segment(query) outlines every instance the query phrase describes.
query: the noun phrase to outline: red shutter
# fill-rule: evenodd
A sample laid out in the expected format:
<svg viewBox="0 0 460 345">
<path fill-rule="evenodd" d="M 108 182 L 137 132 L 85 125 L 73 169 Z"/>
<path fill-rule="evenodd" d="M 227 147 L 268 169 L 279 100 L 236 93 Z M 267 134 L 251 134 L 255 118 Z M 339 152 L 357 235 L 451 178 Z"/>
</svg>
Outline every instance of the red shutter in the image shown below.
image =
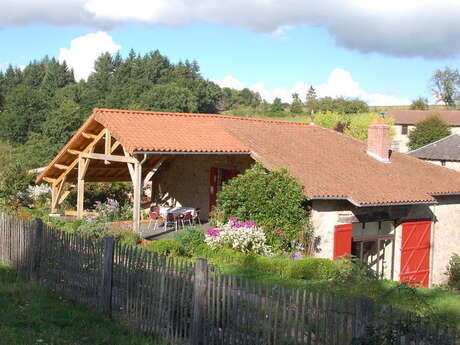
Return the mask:
<svg viewBox="0 0 460 345">
<path fill-rule="evenodd" d="M 335 260 L 339 259 L 342 255 L 351 255 L 352 237 L 352 224 L 344 224 L 335 226 L 334 239 L 334 248 L 333 259 Z"/>
<path fill-rule="evenodd" d="M 209 211 L 211 211 L 213 207 L 217 204 L 217 179 L 218 169 L 216 168 L 211 168 L 210 171 L 210 184 L 209 207 Z"/>
</svg>

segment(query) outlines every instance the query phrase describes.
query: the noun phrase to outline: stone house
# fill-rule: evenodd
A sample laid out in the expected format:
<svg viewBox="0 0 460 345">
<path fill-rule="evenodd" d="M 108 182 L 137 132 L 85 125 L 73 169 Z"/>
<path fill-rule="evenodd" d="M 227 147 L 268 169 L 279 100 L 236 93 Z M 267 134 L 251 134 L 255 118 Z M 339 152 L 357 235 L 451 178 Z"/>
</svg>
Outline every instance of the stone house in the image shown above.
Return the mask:
<svg viewBox="0 0 460 345">
<path fill-rule="evenodd" d="M 394 135 L 392 141 L 392 147 L 393 151 L 405 153 L 409 151 L 408 142 L 409 144 L 409 138 L 408 136 L 409 132 L 415 128 L 416 123 L 434 115 L 438 116 L 445 121 L 450 124 L 452 133 L 460 134 L 460 111 L 426 110 L 390 110 L 385 115 L 393 118 L 395 122 L 393 127 Z"/>
<path fill-rule="evenodd" d="M 55 211 L 70 189 L 76 187 L 78 192 L 77 215 L 83 216 L 84 183 L 103 181 L 132 181 L 134 198 L 134 231 L 139 229 L 139 206 L 143 185 L 152 182 L 154 198 L 162 198 L 176 205 L 201 208 L 203 221 L 207 219 L 209 210 L 217 203 L 217 194 L 223 183 L 258 161 L 269 170 L 284 167 L 303 185 L 311 207 L 311 220 L 315 235 L 315 256 L 333 259 L 349 254 L 355 255 L 372 266 L 379 276 L 425 286 L 441 283 L 445 279 L 444 272 L 452 253 L 460 253 L 460 173 L 424 162 L 416 158 L 390 150 L 389 126 L 379 123 L 370 126 L 368 144 L 337 132 L 312 124 L 204 114 L 186 114 L 105 109 L 95 109 L 93 113 L 60 152 L 37 178 L 37 182 L 46 181 L 52 185 L 52 206 Z"/>
</svg>

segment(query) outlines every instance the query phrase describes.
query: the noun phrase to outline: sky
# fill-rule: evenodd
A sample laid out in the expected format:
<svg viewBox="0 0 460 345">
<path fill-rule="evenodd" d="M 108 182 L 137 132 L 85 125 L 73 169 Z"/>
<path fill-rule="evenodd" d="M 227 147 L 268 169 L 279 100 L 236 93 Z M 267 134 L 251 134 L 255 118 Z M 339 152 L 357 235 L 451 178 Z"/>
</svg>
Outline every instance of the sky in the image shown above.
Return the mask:
<svg viewBox="0 0 460 345">
<path fill-rule="evenodd" d="M 144 54 L 157 49 L 175 63 L 186 59 L 198 61 L 203 76 L 221 85 L 240 89 L 247 87 L 260 93 L 263 98 L 271 102 L 277 96 L 290 103 L 292 93 L 296 92 L 304 99 L 311 84 L 320 96 L 360 98 L 372 105 L 404 105 L 421 96 L 433 100 L 428 83 L 434 71 L 446 67 L 459 68 L 460 42 L 460 2 L 456 0 L 253 0 L 129 0 L 0 0 L 0 69 L 4 69 L 10 64 L 21 67 L 46 55 L 59 58 L 73 68 L 77 79 L 86 79 L 93 69 L 94 60 L 104 52 L 114 53 L 118 51 L 125 57 L 131 49 Z"/>
</svg>

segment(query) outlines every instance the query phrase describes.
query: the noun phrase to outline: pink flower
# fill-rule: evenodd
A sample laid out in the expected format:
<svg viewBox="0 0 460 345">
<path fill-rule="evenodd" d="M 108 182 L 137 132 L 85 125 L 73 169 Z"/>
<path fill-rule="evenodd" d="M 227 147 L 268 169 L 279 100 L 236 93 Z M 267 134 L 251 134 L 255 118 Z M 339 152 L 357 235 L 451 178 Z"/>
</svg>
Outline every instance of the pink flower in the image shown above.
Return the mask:
<svg viewBox="0 0 460 345">
<path fill-rule="evenodd" d="M 283 229 L 279 229 L 274 232 L 276 236 L 277 235 L 278 236 L 284 233 L 284 230 Z"/>
<path fill-rule="evenodd" d="M 219 229 L 214 227 L 211 227 L 207 229 L 207 234 L 210 236 L 215 237 L 219 237 L 220 235 L 220 233 Z"/>
</svg>

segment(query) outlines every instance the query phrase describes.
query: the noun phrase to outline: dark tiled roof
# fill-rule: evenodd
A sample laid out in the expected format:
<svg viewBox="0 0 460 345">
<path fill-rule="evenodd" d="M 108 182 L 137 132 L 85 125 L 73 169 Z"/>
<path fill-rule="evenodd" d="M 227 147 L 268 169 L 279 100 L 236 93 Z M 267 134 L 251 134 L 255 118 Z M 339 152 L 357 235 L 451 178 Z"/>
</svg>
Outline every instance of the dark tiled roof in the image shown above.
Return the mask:
<svg viewBox="0 0 460 345">
<path fill-rule="evenodd" d="M 460 126 L 460 111 L 442 111 L 434 110 L 391 110 L 387 112 L 387 116 L 391 116 L 395 120 L 395 124 L 406 125 L 412 125 L 427 118 L 432 116 L 437 115 L 452 126 Z"/>
<path fill-rule="evenodd" d="M 456 161 L 460 161 L 460 134 L 453 134 L 448 136 L 430 144 L 424 146 L 418 149 L 408 152 L 409 155 L 422 159 L 433 160 Z"/>
<path fill-rule="evenodd" d="M 186 152 L 246 152 L 269 168 L 288 168 L 304 187 L 306 195 L 312 198 L 345 198 L 361 206 L 404 203 L 435 202 L 433 194 L 460 194 L 460 173 L 424 162 L 414 157 L 399 153 L 393 153 L 388 164 L 383 163 L 371 157 L 366 153 L 367 145 L 359 140 L 319 126 L 295 122 L 248 119 L 218 115 L 200 114 L 183 114 L 159 112 L 125 111 L 108 109 L 96 109 L 83 127 L 98 126 L 108 128 L 115 139 L 124 145 L 131 153 L 137 151 Z M 78 137 L 74 137 L 41 175 L 39 179 L 53 174 L 54 163 L 59 163 L 61 155 L 65 155 L 65 149 L 80 145 Z"/>
</svg>

